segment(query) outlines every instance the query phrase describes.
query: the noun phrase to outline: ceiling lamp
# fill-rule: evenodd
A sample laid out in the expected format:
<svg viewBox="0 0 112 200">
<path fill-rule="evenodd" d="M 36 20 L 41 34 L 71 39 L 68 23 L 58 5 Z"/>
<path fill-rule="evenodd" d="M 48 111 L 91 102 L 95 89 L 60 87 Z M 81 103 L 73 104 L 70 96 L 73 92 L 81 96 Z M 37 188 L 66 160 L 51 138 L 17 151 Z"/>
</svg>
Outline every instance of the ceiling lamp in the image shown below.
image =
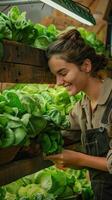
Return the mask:
<svg viewBox="0 0 112 200">
<path fill-rule="evenodd" d="M 6 5 L 8 4 L 12 5 L 17 4 L 26 4 L 43 2 L 43 3 L 47 4 L 52 7 L 64 13 L 73 18 L 74 18 L 82 23 L 89 25 L 95 25 L 96 23 L 96 22 L 89 8 L 77 2 L 75 2 L 71 0 L 4 0 L 0 1 L 0 6 Z"/>
<path fill-rule="evenodd" d="M 91 13 L 90 9 L 86 7 L 79 3 L 75 2 L 71 0 L 41 0 L 42 2 L 47 4 L 52 7 L 64 13 L 73 18 L 74 18 L 82 23 L 89 25 L 95 25 L 96 23 L 96 22 L 92 14 Z"/>
</svg>

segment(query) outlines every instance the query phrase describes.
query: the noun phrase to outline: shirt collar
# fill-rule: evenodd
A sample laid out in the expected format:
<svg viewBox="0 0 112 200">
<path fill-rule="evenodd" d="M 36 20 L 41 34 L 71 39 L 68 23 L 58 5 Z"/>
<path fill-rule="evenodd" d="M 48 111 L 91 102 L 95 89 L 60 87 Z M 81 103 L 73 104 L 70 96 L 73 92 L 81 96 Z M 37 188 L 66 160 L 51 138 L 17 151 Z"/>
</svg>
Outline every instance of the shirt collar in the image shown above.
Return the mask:
<svg viewBox="0 0 112 200">
<path fill-rule="evenodd" d="M 105 104 L 108 99 L 110 94 L 112 90 L 112 79 L 108 78 L 105 78 L 103 82 L 100 96 L 98 99 L 98 104 L 101 105 Z M 89 102 L 89 98 L 85 95 L 81 103 L 82 107 L 86 107 L 87 106 Z"/>
</svg>

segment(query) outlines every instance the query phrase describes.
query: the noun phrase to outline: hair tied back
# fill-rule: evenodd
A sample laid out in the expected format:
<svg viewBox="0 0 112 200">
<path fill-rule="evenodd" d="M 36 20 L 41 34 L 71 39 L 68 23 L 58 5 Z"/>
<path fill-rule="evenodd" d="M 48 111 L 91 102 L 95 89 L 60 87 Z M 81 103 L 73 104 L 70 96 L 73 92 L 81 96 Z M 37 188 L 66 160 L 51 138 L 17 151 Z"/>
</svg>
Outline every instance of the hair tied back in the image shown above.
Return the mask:
<svg viewBox="0 0 112 200">
<path fill-rule="evenodd" d="M 67 40 L 71 41 L 70 40 L 73 42 L 77 41 L 77 39 L 78 41 L 81 36 L 79 32 L 80 31 L 75 30 L 77 29 L 72 29 L 72 30 L 65 32 L 62 34 L 61 34 L 59 38 L 65 41 L 69 41 Z"/>
</svg>

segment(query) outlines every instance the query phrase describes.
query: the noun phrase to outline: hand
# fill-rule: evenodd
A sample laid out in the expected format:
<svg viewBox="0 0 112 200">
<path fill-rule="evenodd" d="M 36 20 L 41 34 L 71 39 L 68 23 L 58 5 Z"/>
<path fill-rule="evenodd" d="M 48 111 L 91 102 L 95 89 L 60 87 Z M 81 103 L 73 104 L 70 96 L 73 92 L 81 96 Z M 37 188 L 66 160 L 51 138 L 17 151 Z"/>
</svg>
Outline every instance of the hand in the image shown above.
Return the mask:
<svg viewBox="0 0 112 200">
<path fill-rule="evenodd" d="M 81 161 L 83 157 L 84 153 L 83 155 L 82 153 L 69 150 L 64 150 L 63 152 L 58 154 L 47 156 L 44 158 L 52 161 L 53 161 L 53 162 L 56 166 L 56 167 L 60 168 L 69 167 L 74 167 L 78 168 L 82 167 L 81 165 Z"/>
</svg>

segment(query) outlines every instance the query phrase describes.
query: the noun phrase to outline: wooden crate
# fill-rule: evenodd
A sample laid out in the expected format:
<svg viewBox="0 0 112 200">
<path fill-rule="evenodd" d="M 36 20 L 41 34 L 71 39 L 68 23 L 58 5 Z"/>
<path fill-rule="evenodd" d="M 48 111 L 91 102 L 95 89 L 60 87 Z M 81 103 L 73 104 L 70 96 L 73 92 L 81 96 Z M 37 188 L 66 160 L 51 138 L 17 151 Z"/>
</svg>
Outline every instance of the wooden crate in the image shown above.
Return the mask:
<svg viewBox="0 0 112 200">
<path fill-rule="evenodd" d="M 20 178 L 27 175 L 34 173 L 51 165 L 53 164 L 49 161 L 45 161 L 43 158 L 43 156 L 44 155 L 40 154 L 36 157 L 28 159 L 24 159 L 11 162 L 2 166 L 0 166 L 0 186 L 5 185 L 14 181 L 15 181 Z"/>
<path fill-rule="evenodd" d="M 38 143 L 33 140 L 29 146 L 27 147 L 18 146 L 14 146 L 6 148 L 0 149 L 0 186 L 3 185 L 10 183 L 24 176 L 31 174 L 51 165 L 53 163 L 50 161 L 45 161 L 43 158 L 43 154 Z"/>
<path fill-rule="evenodd" d="M 55 78 L 51 73 L 49 70 L 46 57 L 45 56 L 45 51 L 25 45 L 24 44 L 13 41 L 9 41 L 5 40 L 3 43 L 4 49 L 4 55 L 2 60 L 0 63 L 0 82 L 19 83 L 55 83 Z"/>
</svg>

